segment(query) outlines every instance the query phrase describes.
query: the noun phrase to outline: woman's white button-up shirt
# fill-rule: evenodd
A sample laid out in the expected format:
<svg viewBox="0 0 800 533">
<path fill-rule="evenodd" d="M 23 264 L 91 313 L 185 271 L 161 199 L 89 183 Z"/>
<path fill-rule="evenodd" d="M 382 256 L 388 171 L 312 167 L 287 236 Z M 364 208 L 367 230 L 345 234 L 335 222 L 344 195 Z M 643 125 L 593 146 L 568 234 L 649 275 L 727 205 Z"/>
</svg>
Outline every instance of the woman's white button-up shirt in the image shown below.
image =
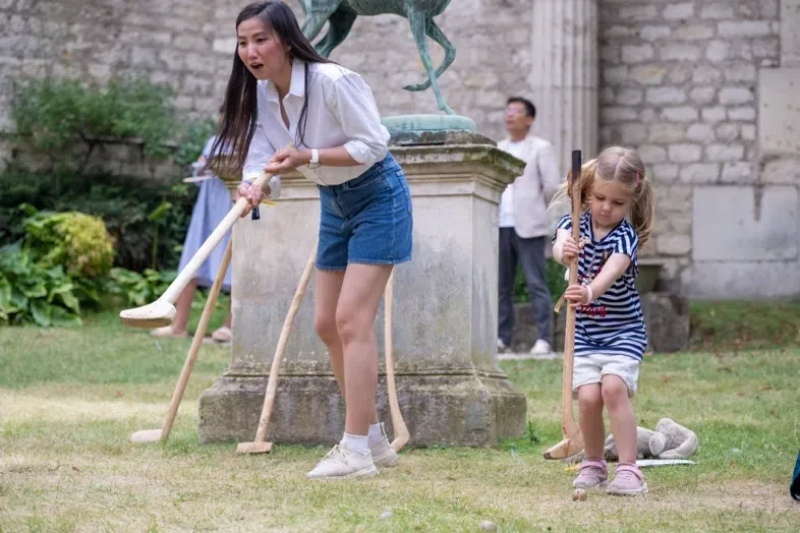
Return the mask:
<svg viewBox="0 0 800 533">
<path fill-rule="evenodd" d="M 347 167 L 324 166 L 313 169 L 303 166 L 297 168 L 307 179 L 321 185 L 338 185 L 358 176 L 375 163 L 384 159 L 388 152 L 389 132 L 382 124 L 372 91 L 358 74 L 336 64 L 308 63 L 294 59 L 290 88 L 283 101 L 289 124 L 288 129 L 281 117 L 278 92 L 272 81 L 259 81 L 257 92 L 257 126 L 250 145 L 243 170 L 243 179 L 250 180 L 260 174 L 277 149 L 285 148 L 290 143 L 301 149 L 319 149 L 343 146 L 359 165 Z M 298 130 L 302 108 L 307 97 L 309 98 L 303 140 L 299 139 Z M 273 198 L 278 198 L 280 189 L 279 176 L 270 181 Z M 304 70 L 308 68 L 308 88 Z"/>
</svg>

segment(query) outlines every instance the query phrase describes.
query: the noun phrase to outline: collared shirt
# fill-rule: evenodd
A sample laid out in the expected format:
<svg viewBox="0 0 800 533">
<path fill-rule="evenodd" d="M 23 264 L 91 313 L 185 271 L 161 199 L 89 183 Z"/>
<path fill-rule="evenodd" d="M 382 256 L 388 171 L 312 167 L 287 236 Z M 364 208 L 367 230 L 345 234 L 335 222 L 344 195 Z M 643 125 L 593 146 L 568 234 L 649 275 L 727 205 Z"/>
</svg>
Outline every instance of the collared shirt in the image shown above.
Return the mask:
<svg viewBox="0 0 800 533">
<path fill-rule="evenodd" d="M 259 81 L 257 92 L 258 111 L 257 124 L 243 170 L 243 178 L 250 180 L 260 174 L 276 151 L 292 143 L 299 149 L 321 149 L 342 146 L 359 165 L 347 167 L 322 166 L 312 170 L 305 165 L 297 168 L 307 179 L 321 185 L 338 185 L 358 176 L 375 163 L 384 159 L 388 152 L 389 132 L 383 125 L 371 90 L 360 75 L 336 64 L 308 63 L 294 59 L 289 91 L 282 100 L 290 124 L 287 128 L 281 116 L 279 95 L 273 81 Z M 301 112 L 307 97 L 308 99 L 303 142 L 299 139 L 298 129 Z M 308 67 L 308 88 L 305 74 Z M 275 186 L 271 197 L 276 198 Z M 270 181 L 271 187 L 276 179 Z"/>
<path fill-rule="evenodd" d="M 522 155 L 516 156 L 525 162 L 523 174 L 516 177 L 513 183 L 513 193 L 509 195 L 512 207 L 513 225 L 516 234 L 522 238 L 534 238 L 550 234 L 550 223 L 548 219 L 547 206 L 561 185 L 552 144 L 534 135 L 528 135 L 525 139 L 521 140 L 517 148 Z M 497 149 L 510 152 L 511 139 L 505 139 L 497 143 Z"/>
<path fill-rule="evenodd" d="M 513 183 L 509 183 L 502 194 L 499 211 L 499 227 L 506 228 L 514 228 Z M 525 160 L 525 146 L 523 141 L 512 141 L 510 140 L 505 150 L 521 160 Z"/>
</svg>

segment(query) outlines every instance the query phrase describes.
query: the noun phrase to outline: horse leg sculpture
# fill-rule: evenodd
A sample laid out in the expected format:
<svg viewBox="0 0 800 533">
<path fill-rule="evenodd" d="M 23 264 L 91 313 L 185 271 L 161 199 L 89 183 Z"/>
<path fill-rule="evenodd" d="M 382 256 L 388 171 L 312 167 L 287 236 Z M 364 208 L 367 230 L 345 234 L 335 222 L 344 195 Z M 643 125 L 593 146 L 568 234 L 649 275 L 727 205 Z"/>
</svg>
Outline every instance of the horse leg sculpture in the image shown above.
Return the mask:
<svg viewBox="0 0 800 533">
<path fill-rule="evenodd" d="M 309 41 L 313 41 L 322 29 L 329 18 L 338 8 L 343 0 L 333 0 L 311 1 L 309 6 L 305 5 L 307 0 L 302 0 L 300 3 L 301 7 L 306 14 L 306 18 L 302 25 L 301 30 Z"/>
<path fill-rule="evenodd" d="M 343 3 L 329 18 L 329 27 L 328 31 L 321 41 L 315 47 L 320 55 L 327 58 L 335 48 L 343 42 L 349 33 L 358 15 L 352 8 Z"/>
<path fill-rule="evenodd" d="M 432 19 L 428 19 L 426 27 L 426 33 L 445 50 L 445 56 L 442 63 L 437 69 L 435 75 L 436 79 L 451 65 L 455 58 L 456 49 Z M 431 86 L 431 81 L 429 80 L 419 84 L 405 86 L 404 89 L 411 91 L 421 91 L 425 90 Z"/>
<path fill-rule="evenodd" d="M 428 16 L 423 12 L 409 9 L 407 14 L 410 24 L 412 33 L 418 48 L 419 53 L 427 74 L 430 83 L 434 91 L 439 110 L 449 114 L 455 114 L 453 110 L 447 105 L 441 93 L 435 73 L 433 69 L 432 62 L 429 52 L 427 42 L 426 28 L 429 20 Z"/>
</svg>

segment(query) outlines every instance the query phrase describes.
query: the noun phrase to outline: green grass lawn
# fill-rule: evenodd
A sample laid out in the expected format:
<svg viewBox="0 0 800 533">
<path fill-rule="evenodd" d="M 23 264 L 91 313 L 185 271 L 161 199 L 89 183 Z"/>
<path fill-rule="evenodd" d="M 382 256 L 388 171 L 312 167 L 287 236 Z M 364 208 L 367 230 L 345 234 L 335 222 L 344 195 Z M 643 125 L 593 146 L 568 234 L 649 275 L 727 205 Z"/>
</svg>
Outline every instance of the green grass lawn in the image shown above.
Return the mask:
<svg viewBox="0 0 800 533">
<path fill-rule="evenodd" d="M 527 437 L 488 449 L 405 449 L 398 465 L 373 478 L 351 482 L 312 482 L 303 477 L 328 449 L 278 445 L 271 455 L 247 456 L 235 454 L 235 443 L 199 446 L 196 432 L 197 398 L 227 367 L 228 348 L 204 344 L 168 445 L 133 445 L 128 438 L 135 430 L 159 428 L 190 341 L 153 339 L 146 331 L 122 328 L 113 313 L 89 316 L 82 329 L 0 328 L 0 531 L 477 531 L 481 521 L 492 521 L 500 531 L 793 531 L 800 529 L 800 507 L 787 493 L 800 442 L 799 347 L 747 350 L 740 344 L 729 349 L 646 357 L 634 406 L 641 425 L 653 428 L 661 417 L 669 417 L 696 431 L 700 440 L 695 466 L 646 469 L 649 495 L 625 500 L 591 492 L 586 502 L 571 501 L 573 472 L 565 471 L 564 464 L 542 460 L 541 452 L 559 440 L 561 361 L 522 361 L 501 364 L 518 390 L 527 395 L 530 430 Z"/>
</svg>

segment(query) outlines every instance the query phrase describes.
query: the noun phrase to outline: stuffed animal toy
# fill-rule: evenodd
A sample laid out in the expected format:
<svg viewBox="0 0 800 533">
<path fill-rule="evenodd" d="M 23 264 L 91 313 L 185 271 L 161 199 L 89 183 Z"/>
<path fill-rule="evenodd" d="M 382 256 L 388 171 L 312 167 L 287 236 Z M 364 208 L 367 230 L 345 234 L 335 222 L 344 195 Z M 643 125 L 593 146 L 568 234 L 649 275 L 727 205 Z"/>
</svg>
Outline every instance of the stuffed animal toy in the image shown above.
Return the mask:
<svg viewBox="0 0 800 533">
<path fill-rule="evenodd" d="M 686 459 L 695 453 L 698 447 L 698 440 L 695 433 L 668 418 L 663 418 L 658 423 L 655 431 L 642 427 L 637 427 L 637 459 Z M 606 439 L 604 448 L 605 460 L 611 462 L 617 462 L 619 459 L 613 435 L 609 435 Z M 581 461 L 586 457 L 582 450 L 577 454 L 564 460 L 569 463 L 576 463 Z"/>
</svg>

